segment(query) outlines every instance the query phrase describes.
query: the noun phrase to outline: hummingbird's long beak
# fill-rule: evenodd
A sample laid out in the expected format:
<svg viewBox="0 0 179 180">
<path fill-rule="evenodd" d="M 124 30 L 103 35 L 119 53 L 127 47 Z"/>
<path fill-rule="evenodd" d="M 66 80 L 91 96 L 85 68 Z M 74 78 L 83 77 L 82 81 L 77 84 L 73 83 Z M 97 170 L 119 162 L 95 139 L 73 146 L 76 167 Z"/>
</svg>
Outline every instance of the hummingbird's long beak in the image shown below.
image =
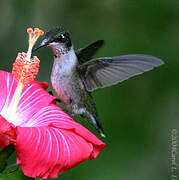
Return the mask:
<svg viewBox="0 0 179 180">
<path fill-rule="evenodd" d="M 34 52 L 38 49 L 48 45 L 48 41 L 44 40 L 38 45 L 36 46 L 32 49 L 32 52 Z"/>
</svg>

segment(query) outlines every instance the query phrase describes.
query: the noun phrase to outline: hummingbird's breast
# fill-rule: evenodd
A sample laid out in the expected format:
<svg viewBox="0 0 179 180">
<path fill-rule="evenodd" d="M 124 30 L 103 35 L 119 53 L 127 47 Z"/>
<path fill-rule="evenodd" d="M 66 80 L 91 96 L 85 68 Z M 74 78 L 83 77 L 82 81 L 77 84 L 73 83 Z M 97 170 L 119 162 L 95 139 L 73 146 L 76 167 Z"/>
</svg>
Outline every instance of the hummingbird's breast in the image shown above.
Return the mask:
<svg viewBox="0 0 179 180">
<path fill-rule="evenodd" d="M 51 75 L 51 82 L 53 87 L 55 91 L 59 97 L 61 101 L 62 101 L 72 110 L 74 105 L 78 105 L 82 102 L 83 102 L 81 98 L 84 91 L 84 87 L 83 83 L 78 74 L 76 70 L 77 62 L 76 56 L 69 55 L 65 57 L 61 56 L 60 57 L 55 59 Z"/>
</svg>

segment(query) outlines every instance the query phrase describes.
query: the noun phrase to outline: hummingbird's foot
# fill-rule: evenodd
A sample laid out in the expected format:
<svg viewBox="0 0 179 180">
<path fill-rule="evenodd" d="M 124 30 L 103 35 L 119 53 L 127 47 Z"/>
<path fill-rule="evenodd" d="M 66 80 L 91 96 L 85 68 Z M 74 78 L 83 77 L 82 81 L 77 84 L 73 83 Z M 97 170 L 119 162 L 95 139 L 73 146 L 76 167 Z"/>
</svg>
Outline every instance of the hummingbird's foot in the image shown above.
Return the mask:
<svg viewBox="0 0 179 180">
<path fill-rule="evenodd" d="M 60 99 L 56 98 L 56 102 L 61 103 L 62 101 Z M 49 91 L 48 93 L 53 96 L 54 96 L 52 91 Z"/>
</svg>

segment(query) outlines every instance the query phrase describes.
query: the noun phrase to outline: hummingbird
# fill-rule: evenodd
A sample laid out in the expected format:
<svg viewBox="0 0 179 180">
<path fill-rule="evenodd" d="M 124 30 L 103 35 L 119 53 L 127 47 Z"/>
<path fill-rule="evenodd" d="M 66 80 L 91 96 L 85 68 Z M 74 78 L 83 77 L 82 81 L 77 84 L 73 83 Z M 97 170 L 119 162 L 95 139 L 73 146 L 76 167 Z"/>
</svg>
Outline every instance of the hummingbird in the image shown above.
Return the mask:
<svg viewBox="0 0 179 180">
<path fill-rule="evenodd" d="M 62 28 L 54 28 L 46 33 L 44 38 L 39 45 L 33 48 L 33 52 L 42 47 L 49 47 L 53 50 L 54 60 L 51 76 L 51 82 L 52 86 L 59 98 L 74 115 L 78 114 L 84 118 L 92 124 L 102 137 L 105 137 L 104 131 L 101 124 L 99 120 L 95 102 L 92 96 L 91 92 L 97 89 L 107 87 L 119 83 L 132 77 L 136 75 L 141 74 L 163 64 L 162 60 L 156 57 L 150 55 L 138 54 L 124 55 L 112 57 L 93 58 L 96 53 L 104 44 L 104 40 L 98 40 L 86 46 L 75 51 L 69 33 Z"/>
</svg>

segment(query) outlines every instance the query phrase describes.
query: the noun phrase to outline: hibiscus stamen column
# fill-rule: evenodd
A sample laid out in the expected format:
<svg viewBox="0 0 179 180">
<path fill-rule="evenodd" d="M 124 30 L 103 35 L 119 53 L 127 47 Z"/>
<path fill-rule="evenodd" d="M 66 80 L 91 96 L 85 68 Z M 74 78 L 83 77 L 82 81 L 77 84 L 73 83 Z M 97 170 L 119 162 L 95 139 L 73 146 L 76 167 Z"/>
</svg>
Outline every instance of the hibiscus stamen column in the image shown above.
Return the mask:
<svg viewBox="0 0 179 180">
<path fill-rule="evenodd" d="M 15 76 L 15 78 L 18 82 L 18 85 L 15 92 L 9 108 L 9 111 L 7 120 L 10 122 L 12 122 L 17 108 L 24 85 L 28 82 L 32 82 L 35 78 L 38 73 L 40 60 L 35 56 L 32 58 L 31 59 L 32 49 L 36 42 L 39 37 L 40 36 L 44 34 L 44 32 L 38 28 L 33 29 L 28 27 L 27 32 L 29 35 L 29 45 L 27 53 L 21 52 L 23 53 L 18 53 L 18 55 L 13 65 L 12 74 L 16 75 Z"/>
</svg>

